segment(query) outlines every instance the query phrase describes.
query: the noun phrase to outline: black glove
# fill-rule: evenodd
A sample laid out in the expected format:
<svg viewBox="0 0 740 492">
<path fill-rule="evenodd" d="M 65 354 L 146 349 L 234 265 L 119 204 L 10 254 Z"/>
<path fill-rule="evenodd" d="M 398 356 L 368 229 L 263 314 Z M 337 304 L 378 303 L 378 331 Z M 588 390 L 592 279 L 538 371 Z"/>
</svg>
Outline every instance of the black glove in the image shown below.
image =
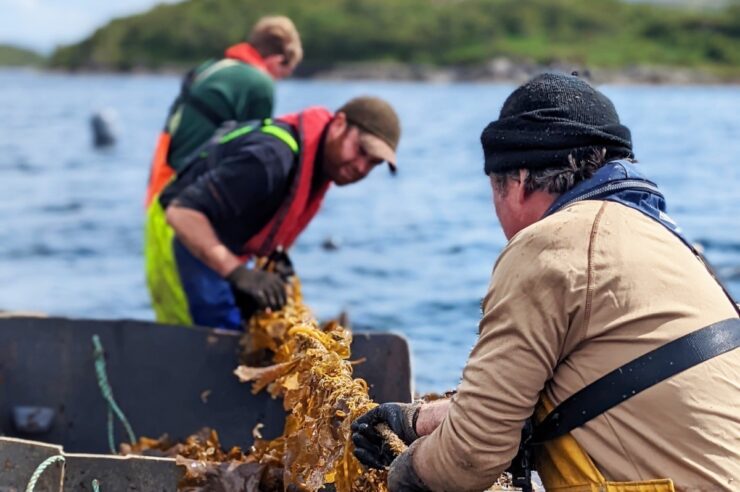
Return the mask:
<svg viewBox="0 0 740 492">
<path fill-rule="evenodd" d="M 404 403 L 384 403 L 373 409 L 357 419 L 351 424 L 352 440 L 355 447 L 354 454 L 359 461 L 369 467 L 382 469 L 390 464 L 395 457 L 384 439 L 374 426 L 385 423 L 405 444 L 409 445 L 419 437 L 415 430 L 415 423 L 421 403 L 408 404 Z"/>
<path fill-rule="evenodd" d="M 244 266 L 239 266 L 225 278 L 231 285 L 235 295 L 237 305 L 243 310 L 253 309 L 255 304 L 259 309 L 269 308 L 277 311 L 285 305 L 287 298 L 286 285 L 284 280 L 277 273 L 249 269 Z"/>
<path fill-rule="evenodd" d="M 417 474 L 413 466 L 413 455 L 417 447 L 412 445 L 409 449 L 397 457 L 392 463 L 388 472 L 387 484 L 389 492 L 430 492 L 430 490 Z"/>
<path fill-rule="evenodd" d="M 270 255 L 268 262 L 268 267 L 272 267 L 271 271 L 278 274 L 283 280 L 287 281 L 291 277 L 295 275 L 295 271 L 291 260 L 286 251 L 282 249 L 278 249 Z"/>
</svg>

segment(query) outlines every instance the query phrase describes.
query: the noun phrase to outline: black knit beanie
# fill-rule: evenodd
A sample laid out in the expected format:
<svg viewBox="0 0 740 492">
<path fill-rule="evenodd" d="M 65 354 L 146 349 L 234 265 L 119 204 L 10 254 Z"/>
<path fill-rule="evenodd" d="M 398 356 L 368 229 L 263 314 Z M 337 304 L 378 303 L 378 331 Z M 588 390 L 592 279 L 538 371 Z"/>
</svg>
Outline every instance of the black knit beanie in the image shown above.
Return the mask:
<svg viewBox="0 0 740 492">
<path fill-rule="evenodd" d="M 591 148 L 606 148 L 606 160 L 633 157 L 631 135 L 628 128 L 620 124 L 619 118 L 612 102 L 603 94 L 578 77 L 561 74 L 547 73 L 535 77 L 514 91 L 505 101 L 498 120 L 492 122 L 482 131 L 481 140 L 485 157 L 485 173 L 502 173 L 512 170 L 554 168 L 567 166 L 569 154 L 579 161 Z"/>
</svg>

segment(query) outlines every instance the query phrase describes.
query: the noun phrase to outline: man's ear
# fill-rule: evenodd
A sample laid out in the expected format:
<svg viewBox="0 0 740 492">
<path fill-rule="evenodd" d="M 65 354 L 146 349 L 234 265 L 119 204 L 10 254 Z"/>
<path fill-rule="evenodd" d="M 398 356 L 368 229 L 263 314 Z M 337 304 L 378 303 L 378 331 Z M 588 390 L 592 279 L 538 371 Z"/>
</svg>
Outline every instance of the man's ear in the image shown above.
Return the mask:
<svg viewBox="0 0 740 492">
<path fill-rule="evenodd" d="M 345 113 L 341 112 L 337 112 L 334 116 L 332 123 L 336 127 L 334 128 L 342 132 L 345 130 L 347 125 L 347 121 Z"/>
<path fill-rule="evenodd" d="M 348 124 L 346 116 L 343 112 L 336 112 L 329 124 L 328 134 L 328 138 L 333 140 L 343 135 L 346 129 Z"/>
<path fill-rule="evenodd" d="M 525 181 L 528 176 L 528 171 L 524 169 L 519 169 L 519 177 L 518 181 L 509 180 L 509 184 L 514 187 L 515 197 L 518 204 L 523 204 L 529 195 L 526 191 Z"/>
</svg>

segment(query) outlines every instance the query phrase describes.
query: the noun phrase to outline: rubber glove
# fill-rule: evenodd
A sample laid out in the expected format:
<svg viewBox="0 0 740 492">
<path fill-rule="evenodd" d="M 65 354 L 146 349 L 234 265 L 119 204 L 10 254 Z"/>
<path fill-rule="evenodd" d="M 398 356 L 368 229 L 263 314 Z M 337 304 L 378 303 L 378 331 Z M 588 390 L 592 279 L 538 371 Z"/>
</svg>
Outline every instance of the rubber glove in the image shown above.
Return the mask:
<svg viewBox="0 0 740 492">
<path fill-rule="evenodd" d="M 291 277 L 295 275 L 295 272 L 292 261 L 286 251 L 280 248 L 278 249 L 270 255 L 268 265 L 272 266 L 271 272 L 272 271 L 280 275 L 282 279 L 286 281 Z"/>
<path fill-rule="evenodd" d="M 235 295 L 237 305 L 241 308 L 253 309 L 255 304 L 260 309 L 269 308 L 275 311 L 281 309 L 285 304 L 287 299 L 286 284 L 279 274 L 260 270 L 249 269 L 242 265 L 233 270 L 226 278 L 231 285 Z"/>
<path fill-rule="evenodd" d="M 384 403 L 366 413 L 357 419 L 351 424 L 352 438 L 355 448 L 354 453 L 357 459 L 365 465 L 374 468 L 383 468 L 389 465 L 395 457 L 384 439 L 375 427 L 379 424 L 385 424 L 405 443 L 409 445 L 419 437 L 415 430 L 415 424 L 421 402 L 411 403 Z"/>
</svg>

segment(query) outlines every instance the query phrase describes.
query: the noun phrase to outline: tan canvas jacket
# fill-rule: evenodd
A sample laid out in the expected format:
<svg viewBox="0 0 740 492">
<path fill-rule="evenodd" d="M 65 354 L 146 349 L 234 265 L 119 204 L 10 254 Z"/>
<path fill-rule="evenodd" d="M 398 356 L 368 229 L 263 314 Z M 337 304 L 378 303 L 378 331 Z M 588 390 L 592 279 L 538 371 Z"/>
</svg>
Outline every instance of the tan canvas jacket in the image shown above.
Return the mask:
<svg viewBox="0 0 740 492">
<path fill-rule="evenodd" d="M 710 324 L 737 315 L 731 303 L 701 263 L 684 244 L 661 225 L 637 211 L 613 202 L 586 201 L 575 204 L 522 230 L 509 242 L 496 263 L 487 295 L 478 340 L 473 349 L 446 419 L 434 432 L 419 443 L 413 462 L 419 476 L 433 491 L 473 491 L 485 489 L 505 470 L 516 453 L 524 420 L 531 416 L 542 390 L 555 405 L 612 370 L 668 342 Z M 608 480 L 621 481 L 672 478 L 679 491 L 740 490 L 740 348 L 689 369 L 641 393 L 573 431 L 573 435 Z"/>
</svg>

